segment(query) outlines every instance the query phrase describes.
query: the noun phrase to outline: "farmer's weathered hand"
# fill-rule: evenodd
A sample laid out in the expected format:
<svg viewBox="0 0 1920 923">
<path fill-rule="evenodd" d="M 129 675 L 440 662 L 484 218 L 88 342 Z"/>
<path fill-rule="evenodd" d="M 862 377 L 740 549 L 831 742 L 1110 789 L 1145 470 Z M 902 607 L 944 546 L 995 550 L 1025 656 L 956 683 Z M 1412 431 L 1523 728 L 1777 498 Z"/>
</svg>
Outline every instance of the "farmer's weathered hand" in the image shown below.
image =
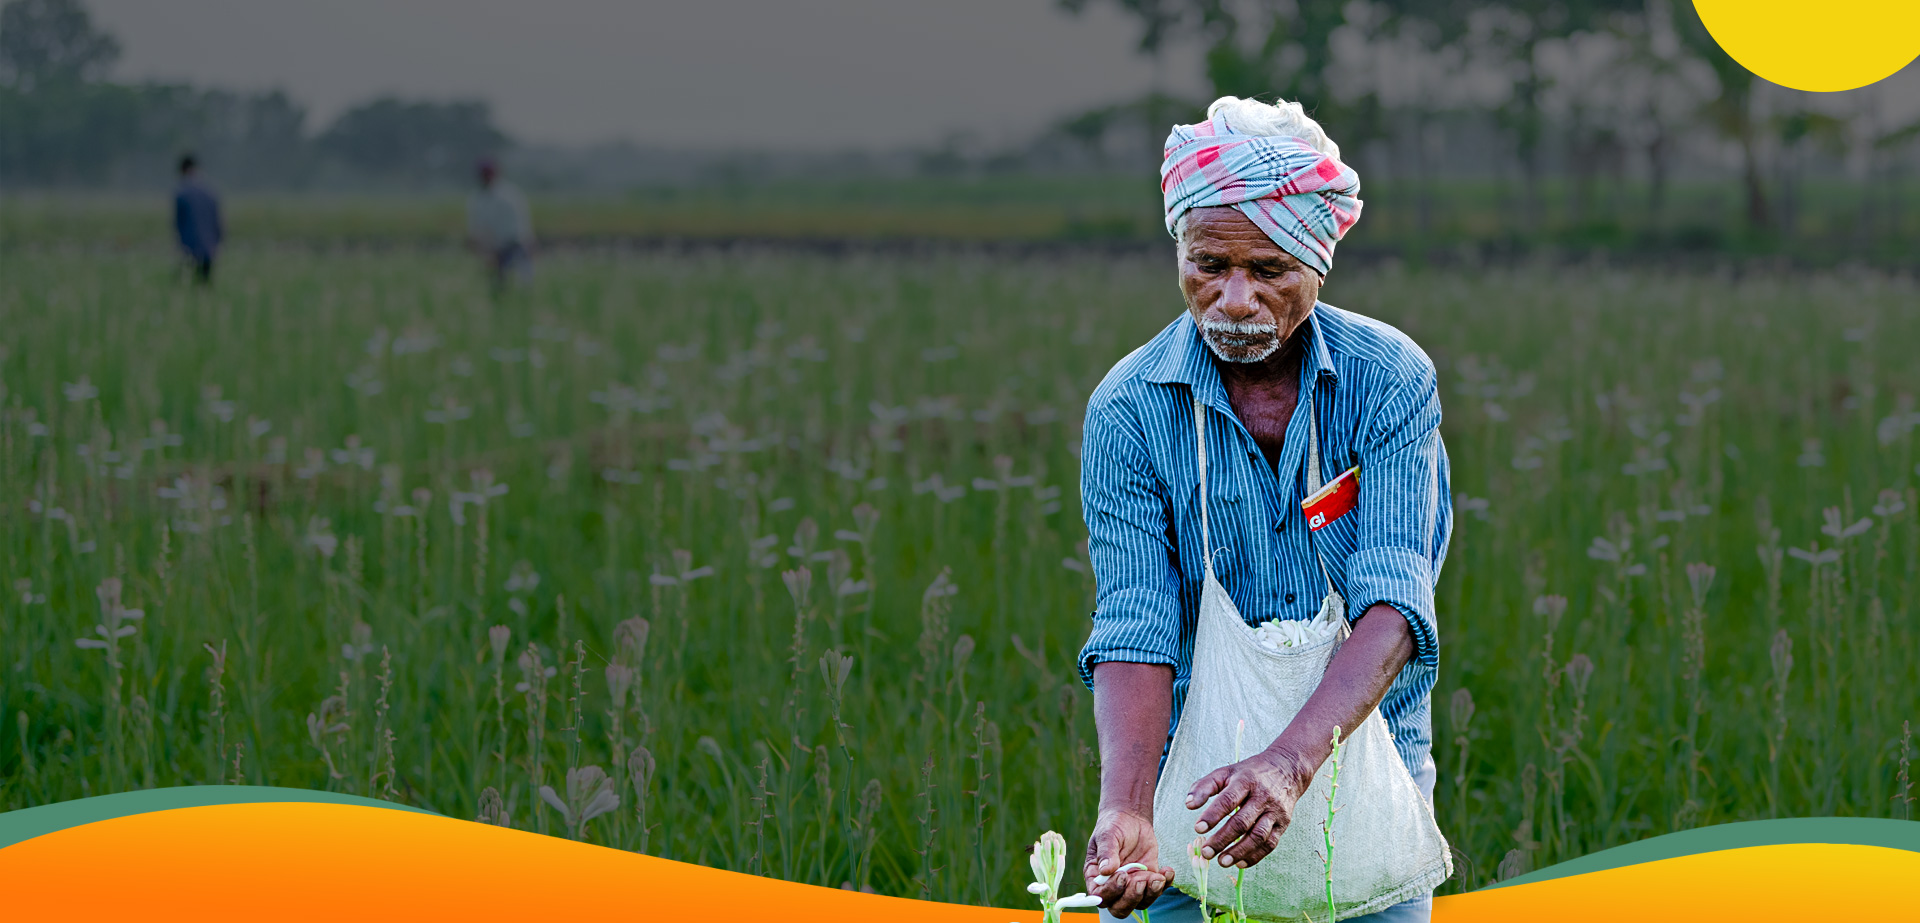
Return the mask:
<svg viewBox="0 0 1920 923">
<path fill-rule="evenodd" d="M 1250 758 L 1215 770 L 1200 779 L 1187 796 L 1186 805 L 1191 810 L 1207 804 L 1196 824 L 1196 834 L 1211 834 L 1201 846 L 1201 857 L 1212 860 L 1218 855 L 1221 866 L 1247 868 L 1264 859 L 1277 845 L 1278 839 L 1290 824 L 1296 802 L 1313 780 L 1313 772 L 1306 769 L 1302 760 L 1275 746 Z"/>
<path fill-rule="evenodd" d="M 1174 872 L 1160 863 L 1150 814 L 1110 808 L 1101 811 L 1089 841 L 1083 873 L 1088 893 L 1102 898 L 1104 908 L 1114 916 L 1124 918 L 1134 910 L 1149 906 L 1171 882 Z M 1120 871 L 1122 867 L 1138 862 L 1146 867 Z M 1094 883 L 1103 876 L 1107 877 L 1103 883 Z"/>
</svg>

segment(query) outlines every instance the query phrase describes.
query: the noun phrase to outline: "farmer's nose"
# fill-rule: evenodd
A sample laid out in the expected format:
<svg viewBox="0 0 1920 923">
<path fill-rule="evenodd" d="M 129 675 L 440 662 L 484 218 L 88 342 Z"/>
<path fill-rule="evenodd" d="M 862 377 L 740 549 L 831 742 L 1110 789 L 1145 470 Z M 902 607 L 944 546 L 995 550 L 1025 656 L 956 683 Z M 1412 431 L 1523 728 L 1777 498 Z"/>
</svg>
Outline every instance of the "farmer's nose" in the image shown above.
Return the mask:
<svg viewBox="0 0 1920 923">
<path fill-rule="evenodd" d="M 1255 287 L 1245 273 L 1230 273 L 1223 282 L 1220 296 L 1216 304 L 1219 313 L 1229 322 L 1240 323 L 1254 320 L 1261 307 L 1255 293 Z"/>
</svg>

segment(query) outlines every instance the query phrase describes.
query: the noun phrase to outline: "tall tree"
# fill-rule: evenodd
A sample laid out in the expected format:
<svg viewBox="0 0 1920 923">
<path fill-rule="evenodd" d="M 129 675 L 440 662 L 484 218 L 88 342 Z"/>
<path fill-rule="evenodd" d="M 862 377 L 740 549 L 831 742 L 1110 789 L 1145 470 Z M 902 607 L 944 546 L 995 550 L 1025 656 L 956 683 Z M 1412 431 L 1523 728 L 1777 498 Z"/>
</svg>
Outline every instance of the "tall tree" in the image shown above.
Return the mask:
<svg viewBox="0 0 1920 923">
<path fill-rule="evenodd" d="M 1779 142 L 1777 169 L 1778 208 L 1773 216 L 1776 229 L 1784 236 L 1791 238 L 1797 233 L 1800 216 L 1799 184 L 1808 156 L 1819 157 L 1834 161 L 1844 158 L 1848 144 L 1849 123 L 1844 119 L 1825 113 L 1801 109 L 1782 113 L 1770 120 L 1770 126 Z"/>
<path fill-rule="evenodd" d="M 1742 159 L 1742 180 L 1745 191 L 1748 223 L 1755 230 L 1765 230 L 1771 225 L 1769 204 L 1759 158 L 1759 124 L 1752 109 L 1757 76 L 1726 53 L 1711 35 L 1691 3 L 1673 3 L 1670 8 L 1675 20 L 1675 29 L 1686 51 L 1709 66 L 1715 75 L 1719 89 L 1718 96 L 1706 106 L 1706 114 L 1718 133 L 1738 146 Z"/>
<path fill-rule="evenodd" d="M 1640 13 L 1646 0 L 1497 0 L 1493 3 L 1470 0 L 1375 0 L 1395 22 L 1424 22 L 1440 43 L 1459 41 L 1475 30 L 1484 33 L 1507 58 L 1512 81 L 1509 96 L 1494 112 L 1497 122 L 1507 131 L 1523 175 L 1525 222 L 1535 228 L 1541 221 L 1539 182 L 1544 168 L 1541 155 L 1548 125 L 1541 105 L 1550 80 L 1540 67 L 1539 53 L 1542 43 L 1604 26 L 1613 17 Z"/>
<path fill-rule="evenodd" d="M 1878 135 L 1872 142 L 1873 153 L 1883 162 L 1882 173 L 1883 190 L 1869 190 L 1869 196 L 1877 193 L 1886 211 L 1886 238 L 1898 240 L 1903 231 L 1902 204 L 1905 198 L 1903 180 L 1911 159 L 1903 165 L 1896 155 L 1920 145 L 1920 120 Z M 1867 236 L 1872 237 L 1875 232 L 1873 222 L 1864 222 Z"/>
<path fill-rule="evenodd" d="M 12 182 L 97 182 L 106 178 L 120 154 L 133 146 L 139 109 L 137 94 L 127 88 L 96 82 L 120 55 L 119 41 L 95 27 L 86 9 L 76 0 L 13 0 L 0 9 L 0 175 Z"/>
<path fill-rule="evenodd" d="M 1627 53 L 1616 65 L 1619 79 L 1629 79 L 1632 72 L 1647 76 L 1651 82 L 1639 103 L 1641 130 L 1638 137 L 1648 165 L 1646 212 L 1648 227 L 1658 230 L 1662 224 L 1677 125 L 1691 116 L 1690 105 L 1675 99 L 1685 99 L 1685 65 L 1689 59 L 1675 31 L 1671 0 L 1646 0 L 1645 14 L 1620 32 L 1627 45 Z"/>
<path fill-rule="evenodd" d="M 12 87 L 25 91 L 51 84 L 72 84 L 98 79 L 119 57 L 122 48 L 116 38 L 94 27 L 91 16 L 79 0 L 13 0 L 0 9 L 0 73 Z"/>
<path fill-rule="evenodd" d="M 1169 44 L 1184 39 L 1198 42 L 1204 49 L 1204 73 L 1214 96 L 1276 97 L 1298 101 L 1352 149 L 1381 134 L 1384 120 L 1378 102 L 1370 93 L 1344 99 L 1332 91 L 1327 78 L 1333 62 L 1332 36 L 1347 23 L 1345 0 L 1104 0 L 1139 22 L 1138 50 L 1157 57 Z M 1077 13 L 1103 0 L 1057 0 L 1063 8 Z"/>
</svg>

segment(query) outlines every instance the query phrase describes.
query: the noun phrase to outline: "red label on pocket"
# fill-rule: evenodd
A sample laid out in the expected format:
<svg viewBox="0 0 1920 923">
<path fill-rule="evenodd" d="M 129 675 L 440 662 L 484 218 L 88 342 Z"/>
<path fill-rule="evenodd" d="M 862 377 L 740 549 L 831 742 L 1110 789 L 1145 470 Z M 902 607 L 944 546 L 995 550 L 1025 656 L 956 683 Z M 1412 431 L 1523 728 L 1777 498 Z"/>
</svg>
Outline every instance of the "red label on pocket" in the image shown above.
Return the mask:
<svg viewBox="0 0 1920 923">
<path fill-rule="evenodd" d="M 1358 465 L 1344 472 L 1301 503 L 1310 530 L 1315 531 L 1337 520 L 1355 508 L 1358 500 Z"/>
</svg>

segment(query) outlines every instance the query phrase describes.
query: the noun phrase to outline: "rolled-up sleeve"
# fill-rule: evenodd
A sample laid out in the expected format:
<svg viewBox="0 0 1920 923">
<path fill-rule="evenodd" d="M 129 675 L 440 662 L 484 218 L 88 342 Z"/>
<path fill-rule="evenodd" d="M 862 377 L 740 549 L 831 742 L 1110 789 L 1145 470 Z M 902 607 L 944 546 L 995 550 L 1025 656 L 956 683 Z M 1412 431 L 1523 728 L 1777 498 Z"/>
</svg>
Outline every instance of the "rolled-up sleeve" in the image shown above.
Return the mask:
<svg viewBox="0 0 1920 923">
<path fill-rule="evenodd" d="M 1417 662 L 1437 668 L 1438 644 L 1434 591 L 1437 564 L 1444 552 L 1448 522 L 1444 504 L 1445 461 L 1439 430 L 1441 412 L 1436 379 L 1431 363 L 1422 363 L 1421 373 L 1393 392 L 1369 426 L 1360 453 L 1359 526 L 1355 551 L 1346 562 L 1348 620 L 1355 621 L 1375 604 L 1386 603 L 1404 614 L 1412 630 Z"/>
<path fill-rule="evenodd" d="M 1124 414 L 1104 405 L 1089 408 L 1083 439 L 1081 492 L 1091 561 L 1097 584 L 1097 600 L 1091 633 L 1079 656 L 1080 679 L 1091 689 L 1095 664 L 1112 661 L 1176 665 L 1180 611 L 1179 582 L 1166 493 L 1151 463 L 1145 434 Z"/>
</svg>

